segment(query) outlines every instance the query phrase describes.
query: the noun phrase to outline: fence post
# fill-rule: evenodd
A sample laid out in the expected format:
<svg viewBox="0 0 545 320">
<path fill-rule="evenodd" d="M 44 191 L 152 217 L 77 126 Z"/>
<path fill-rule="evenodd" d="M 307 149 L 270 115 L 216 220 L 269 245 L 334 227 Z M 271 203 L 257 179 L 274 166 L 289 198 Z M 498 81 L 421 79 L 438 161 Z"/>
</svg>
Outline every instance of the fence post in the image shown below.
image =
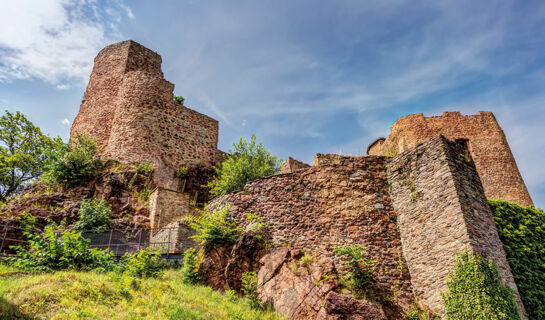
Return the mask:
<svg viewBox="0 0 545 320">
<path fill-rule="evenodd" d="M 141 229 L 140 232 L 138 243 L 138 251 L 142 250 L 141 249 L 141 245 L 142 235 L 144 229 Z"/>
<path fill-rule="evenodd" d="M 108 250 L 111 250 L 111 245 L 112 237 L 113 229 L 111 229 L 110 232 L 109 240 L 108 245 Z"/>
<path fill-rule="evenodd" d="M 168 228 L 168 236 L 167 251 L 167 262 L 168 260 L 170 249 L 171 233 L 171 228 Z"/>
<path fill-rule="evenodd" d="M 8 224 L 7 222 L 4 226 L 4 232 L 1 245 L 0 248 L 0 254 L 1 254 L 5 240 L 6 236 L 7 236 Z"/>
</svg>

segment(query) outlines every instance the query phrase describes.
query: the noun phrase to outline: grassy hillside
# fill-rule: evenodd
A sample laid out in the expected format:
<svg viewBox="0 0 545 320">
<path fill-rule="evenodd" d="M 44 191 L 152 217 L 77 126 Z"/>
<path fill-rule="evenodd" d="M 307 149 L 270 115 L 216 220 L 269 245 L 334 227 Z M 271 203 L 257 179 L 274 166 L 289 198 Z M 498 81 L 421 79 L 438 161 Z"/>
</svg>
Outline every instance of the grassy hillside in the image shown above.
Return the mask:
<svg viewBox="0 0 545 320">
<path fill-rule="evenodd" d="M 125 275 L 113 273 L 103 274 L 69 271 L 64 272 L 32 274 L 20 272 L 0 264 L 0 319 L 203 319 L 282 319 L 272 312 L 259 312 L 249 308 L 246 300 L 225 295 L 203 286 L 192 286 L 181 283 L 180 271 L 168 269 L 160 279 L 138 279 Z"/>
</svg>

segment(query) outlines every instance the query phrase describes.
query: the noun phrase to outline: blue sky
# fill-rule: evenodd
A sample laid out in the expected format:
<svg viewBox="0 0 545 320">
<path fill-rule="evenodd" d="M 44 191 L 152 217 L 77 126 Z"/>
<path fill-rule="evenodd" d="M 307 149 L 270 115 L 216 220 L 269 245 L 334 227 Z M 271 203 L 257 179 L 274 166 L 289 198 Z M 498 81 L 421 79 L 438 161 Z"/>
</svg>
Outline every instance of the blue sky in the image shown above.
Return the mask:
<svg viewBox="0 0 545 320">
<path fill-rule="evenodd" d="M 460 111 L 465 114 L 474 114 L 480 110 L 494 112 L 505 132 L 536 205 L 545 208 L 545 1 L 356 1 L 284 0 L 266 1 L 130 1 L 4 0 L 0 12 L 0 107 L 9 110 L 20 110 L 49 134 L 68 138 L 70 125 L 78 110 L 96 53 L 105 45 L 132 38 L 162 55 L 165 78 L 176 85 L 175 93 L 186 97 L 186 105 L 220 120 L 220 148 L 226 151 L 236 138 L 255 132 L 272 151 L 283 157 L 291 156 L 311 163 L 314 153 L 364 154 L 367 145 L 377 137 L 386 135 L 393 122 L 403 115 L 422 112 L 426 115 L 437 115 L 445 111 Z"/>
</svg>

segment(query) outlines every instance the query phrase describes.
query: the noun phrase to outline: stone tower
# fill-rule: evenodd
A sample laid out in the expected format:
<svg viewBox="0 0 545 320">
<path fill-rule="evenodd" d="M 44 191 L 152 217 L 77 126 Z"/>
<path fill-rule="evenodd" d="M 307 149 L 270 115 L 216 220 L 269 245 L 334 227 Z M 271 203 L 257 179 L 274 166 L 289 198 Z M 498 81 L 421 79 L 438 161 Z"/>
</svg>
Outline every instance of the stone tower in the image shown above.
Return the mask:
<svg viewBox="0 0 545 320">
<path fill-rule="evenodd" d="M 520 173 L 503 131 L 491 112 L 480 112 L 476 115 L 463 116 L 458 112 L 444 112 L 442 116 L 424 117 L 421 113 L 403 117 L 397 120 L 392 127 L 388 139 L 381 138 L 372 143 L 368 148 L 367 153 L 373 155 L 393 156 L 414 147 L 439 134 L 443 135 L 450 140 L 464 143 L 469 150 L 482 182 L 487 198 L 508 200 L 526 206 L 534 204 Z"/>
<path fill-rule="evenodd" d="M 215 163 L 219 155 L 217 148 L 218 136 L 218 121 L 181 105 L 173 100 L 174 85 L 164 79 L 161 69 L 161 57 L 156 53 L 133 41 L 129 40 L 108 46 L 101 50 L 94 61 L 94 67 L 78 114 L 71 128 L 71 138 L 75 138 L 77 134 L 84 133 L 96 139 L 102 159 L 112 159 L 131 164 L 149 162 L 155 165 L 155 181 L 159 186 L 171 189 L 176 189 L 178 181 L 174 176 L 177 169 L 181 167 L 196 164 L 211 166 Z"/>
</svg>

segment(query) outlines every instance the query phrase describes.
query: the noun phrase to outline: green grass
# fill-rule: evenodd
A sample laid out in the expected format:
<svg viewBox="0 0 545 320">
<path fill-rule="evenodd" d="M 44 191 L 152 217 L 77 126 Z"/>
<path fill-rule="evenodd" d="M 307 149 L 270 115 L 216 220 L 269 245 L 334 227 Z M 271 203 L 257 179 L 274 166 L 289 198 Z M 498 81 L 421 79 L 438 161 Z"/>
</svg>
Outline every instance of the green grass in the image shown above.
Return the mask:
<svg viewBox="0 0 545 320">
<path fill-rule="evenodd" d="M 182 284 L 180 270 L 167 270 L 160 279 L 140 279 L 116 273 L 99 274 L 91 272 L 66 271 L 53 273 L 33 273 L 21 272 L 5 265 L 0 265 L 0 319 L 185 319 L 265 319 L 283 319 L 271 311 L 260 311 L 252 310 L 245 299 L 228 297 L 208 287 Z"/>
</svg>

